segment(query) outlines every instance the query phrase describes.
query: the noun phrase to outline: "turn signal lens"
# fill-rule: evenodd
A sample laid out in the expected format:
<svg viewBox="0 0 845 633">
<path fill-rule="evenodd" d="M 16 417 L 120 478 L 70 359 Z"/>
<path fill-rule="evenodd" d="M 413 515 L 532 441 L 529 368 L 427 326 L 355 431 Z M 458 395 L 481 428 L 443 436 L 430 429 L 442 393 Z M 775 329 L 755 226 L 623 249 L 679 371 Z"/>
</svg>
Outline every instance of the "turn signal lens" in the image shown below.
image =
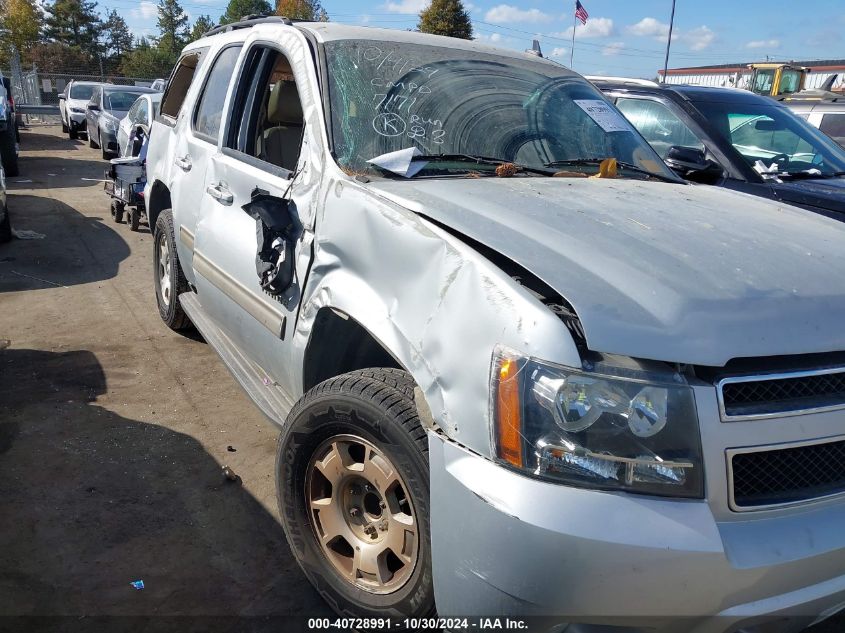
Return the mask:
<svg viewBox="0 0 845 633">
<path fill-rule="evenodd" d="M 497 446 L 498 456 L 513 465 L 522 468 L 524 463 L 522 450 L 521 429 L 520 393 L 519 384 L 519 364 L 515 359 L 501 358 L 497 370 L 498 376 L 495 417 Z"/>
</svg>

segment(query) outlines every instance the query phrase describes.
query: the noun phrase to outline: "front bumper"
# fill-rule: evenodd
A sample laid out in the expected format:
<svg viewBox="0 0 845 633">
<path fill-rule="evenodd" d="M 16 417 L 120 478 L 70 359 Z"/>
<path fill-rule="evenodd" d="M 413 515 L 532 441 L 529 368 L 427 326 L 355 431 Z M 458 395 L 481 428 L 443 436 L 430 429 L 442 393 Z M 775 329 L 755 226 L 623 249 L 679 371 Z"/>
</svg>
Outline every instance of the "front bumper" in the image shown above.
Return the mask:
<svg viewBox="0 0 845 633">
<path fill-rule="evenodd" d="M 101 142 L 101 148 L 106 151 L 111 152 L 115 154 L 119 154 L 119 146 L 117 140 L 117 131 L 110 131 L 104 128 L 101 128 L 100 138 Z"/>
<path fill-rule="evenodd" d="M 718 522 L 706 501 L 683 501 L 585 490 L 544 482 L 509 471 L 430 432 L 429 445 L 431 476 L 431 529 L 436 600 L 440 616 L 546 616 L 539 630 L 562 630 L 563 623 L 571 623 L 569 631 L 694 631 L 698 633 L 732 631 L 797 631 L 845 606 L 845 504 L 829 504 L 773 518 Z"/>
<path fill-rule="evenodd" d="M 67 115 L 68 119 L 68 123 L 71 128 L 78 131 L 85 131 L 86 123 L 86 117 L 85 113 L 76 113 L 68 111 Z"/>
</svg>

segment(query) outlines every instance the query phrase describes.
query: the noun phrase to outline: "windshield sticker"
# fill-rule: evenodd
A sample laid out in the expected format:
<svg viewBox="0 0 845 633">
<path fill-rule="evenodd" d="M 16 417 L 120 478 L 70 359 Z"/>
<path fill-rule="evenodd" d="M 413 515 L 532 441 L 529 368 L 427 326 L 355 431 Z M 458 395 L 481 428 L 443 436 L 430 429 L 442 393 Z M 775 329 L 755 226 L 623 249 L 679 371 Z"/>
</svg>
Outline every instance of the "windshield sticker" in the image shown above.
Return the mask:
<svg viewBox="0 0 845 633">
<path fill-rule="evenodd" d="M 609 105 L 605 102 L 601 100 L 581 100 L 575 99 L 574 102 L 606 132 L 610 132 L 623 131 L 630 132 L 631 128 L 624 118 Z"/>
<path fill-rule="evenodd" d="M 384 154 L 368 160 L 367 162 L 406 178 L 412 178 L 427 165 L 427 160 L 415 161 L 414 158 L 423 154 L 418 148 L 414 147 Z"/>
</svg>

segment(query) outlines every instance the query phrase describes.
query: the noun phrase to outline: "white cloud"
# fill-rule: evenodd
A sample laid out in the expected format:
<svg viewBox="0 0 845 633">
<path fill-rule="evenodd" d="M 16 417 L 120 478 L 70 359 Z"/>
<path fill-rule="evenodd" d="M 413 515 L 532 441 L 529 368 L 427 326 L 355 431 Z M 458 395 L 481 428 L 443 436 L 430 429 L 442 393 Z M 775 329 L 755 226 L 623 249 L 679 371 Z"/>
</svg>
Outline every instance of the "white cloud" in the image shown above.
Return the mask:
<svg viewBox="0 0 845 633">
<path fill-rule="evenodd" d="M 609 18 L 598 17 L 589 19 L 586 25 L 578 24 L 575 33 L 575 39 L 583 39 L 607 37 L 615 35 L 616 31 L 613 20 Z M 572 26 L 565 31 L 557 35 L 567 38 L 572 38 Z"/>
<path fill-rule="evenodd" d="M 500 4 L 487 11 L 485 18 L 486 22 L 499 23 L 530 22 L 534 23 L 546 21 L 550 19 L 548 15 L 535 8 L 529 9 L 523 9 L 505 4 Z"/>
<path fill-rule="evenodd" d="M 136 18 L 151 19 L 158 16 L 158 8 L 156 4 L 147 0 L 142 0 L 137 8 L 131 10 L 131 15 Z"/>
<path fill-rule="evenodd" d="M 665 41 L 668 35 L 669 29 L 669 25 L 661 22 L 654 18 L 650 17 L 645 17 L 639 22 L 626 28 L 627 32 L 633 35 L 648 37 L 652 37 L 659 41 Z"/>
<path fill-rule="evenodd" d="M 401 0 L 398 2 L 388 2 L 381 6 L 390 13 L 409 14 L 418 14 L 429 4 L 429 0 Z"/>
<path fill-rule="evenodd" d="M 751 41 L 746 44 L 746 48 L 752 49 L 763 48 L 769 48 L 771 49 L 780 47 L 780 40 L 776 39 L 772 39 L 768 40 L 761 40 Z"/>
<path fill-rule="evenodd" d="M 716 34 L 711 29 L 706 26 L 701 26 L 684 33 L 681 33 L 678 39 L 686 44 L 693 50 L 698 51 L 706 49 L 713 43 L 716 38 Z"/>
<path fill-rule="evenodd" d="M 566 57 L 569 53 L 569 49 L 564 47 L 556 47 L 551 51 L 550 57 L 555 58 L 562 58 Z"/>
<path fill-rule="evenodd" d="M 687 45 L 690 49 L 698 51 L 709 47 L 716 39 L 716 33 L 706 26 L 701 26 L 687 31 L 681 31 L 677 29 L 673 32 L 673 42 L 681 42 Z M 626 32 L 637 36 L 648 37 L 665 44 L 669 33 L 669 25 L 651 17 L 645 17 L 639 22 L 626 28 Z"/>
<path fill-rule="evenodd" d="M 619 55 L 620 51 L 624 49 L 624 42 L 613 42 L 606 46 L 602 50 L 602 55 L 607 56 L 612 56 Z"/>
<path fill-rule="evenodd" d="M 502 35 L 498 33 L 487 34 L 483 33 L 478 33 L 475 38 L 478 41 L 489 43 L 501 43 L 504 39 Z"/>
</svg>

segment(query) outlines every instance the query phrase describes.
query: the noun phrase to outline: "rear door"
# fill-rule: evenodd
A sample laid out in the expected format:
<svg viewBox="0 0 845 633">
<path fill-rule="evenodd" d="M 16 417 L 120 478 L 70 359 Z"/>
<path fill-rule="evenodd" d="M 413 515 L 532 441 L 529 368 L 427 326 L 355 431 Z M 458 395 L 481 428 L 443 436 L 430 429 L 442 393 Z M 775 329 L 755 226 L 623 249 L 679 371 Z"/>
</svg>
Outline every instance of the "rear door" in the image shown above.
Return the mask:
<svg viewBox="0 0 845 633">
<path fill-rule="evenodd" d="M 209 152 L 214 149 L 212 145 L 193 136 L 189 104 L 193 103 L 203 72 L 204 64 L 209 48 L 200 48 L 185 53 L 175 67 L 162 100 L 159 117 L 153 126 L 165 128 L 158 132 L 154 128 L 151 132 L 152 143 L 148 155 L 148 164 L 155 164 L 156 176 L 165 182 L 169 188 L 173 207 L 177 249 L 186 277 L 193 282 L 191 263 L 193 248 L 193 240 L 198 214 L 198 203 L 204 184 Z M 167 139 L 166 146 L 160 145 L 158 139 Z"/>
<path fill-rule="evenodd" d="M 307 50 L 291 50 L 292 45 L 306 47 L 305 41 L 289 43 L 287 47 L 274 43 L 255 42 L 245 53 L 227 110 L 231 115 L 220 145 L 209 166 L 197 233 L 194 263 L 199 294 L 205 312 L 290 395 L 299 389 L 286 366 L 298 307 L 312 253 L 313 226 L 319 178 L 314 167 L 304 168 L 315 161 L 302 160 L 303 137 L 306 133 L 300 86 L 313 79 L 300 62 L 295 69 L 288 60 L 311 59 Z M 307 94 L 319 94 L 311 85 Z"/>
</svg>

